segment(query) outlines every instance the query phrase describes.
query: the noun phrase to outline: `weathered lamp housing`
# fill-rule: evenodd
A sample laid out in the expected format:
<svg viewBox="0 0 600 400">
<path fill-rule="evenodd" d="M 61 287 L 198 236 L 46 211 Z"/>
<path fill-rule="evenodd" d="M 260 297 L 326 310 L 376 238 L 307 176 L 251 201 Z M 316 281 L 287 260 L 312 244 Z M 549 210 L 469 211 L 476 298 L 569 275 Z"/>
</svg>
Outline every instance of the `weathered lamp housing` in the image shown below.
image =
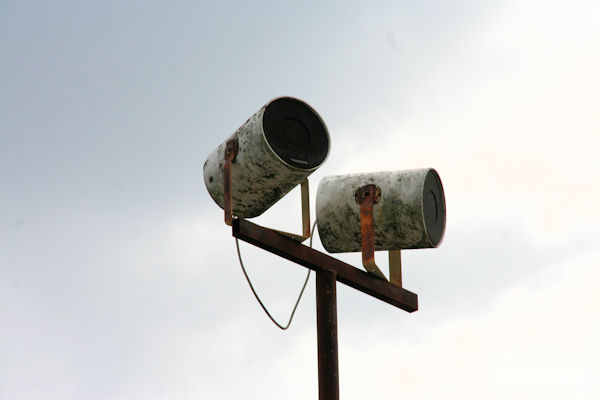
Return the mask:
<svg viewBox="0 0 600 400">
<path fill-rule="evenodd" d="M 325 249 L 330 253 L 351 252 L 361 251 L 361 206 L 357 200 L 357 190 L 367 185 L 373 185 L 380 190 L 380 197 L 372 207 L 374 250 L 394 250 L 438 247 L 444 236 L 446 211 L 444 193 L 440 178 L 433 168 L 329 176 L 322 179 L 318 187 L 316 201 L 316 217 L 320 239 Z"/>
<path fill-rule="evenodd" d="M 328 130 L 317 112 L 301 100 L 289 97 L 280 97 L 270 101 L 251 117 L 226 141 L 209 154 L 203 168 L 204 180 L 209 193 L 213 199 L 221 208 L 225 208 L 224 189 L 224 169 L 229 142 L 230 151 L 235 151 L 231 159 L 231 186 L 232 214 L 244 218 L 249 218 L 259 216 L 296 186 L 300 184 L 314 171 L 324 163 L 329 152 L 330 142 Z"/>
</svg>

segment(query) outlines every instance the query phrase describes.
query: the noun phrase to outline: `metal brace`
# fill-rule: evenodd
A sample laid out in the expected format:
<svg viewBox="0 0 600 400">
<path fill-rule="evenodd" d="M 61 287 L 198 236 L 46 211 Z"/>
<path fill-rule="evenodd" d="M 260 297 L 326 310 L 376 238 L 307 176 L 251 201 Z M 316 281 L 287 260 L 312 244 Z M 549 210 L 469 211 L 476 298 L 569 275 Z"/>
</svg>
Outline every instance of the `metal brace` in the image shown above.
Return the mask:
<svg viewBox="0 0 600 400">
<path fill-rule="evenodd" d="M 355 200 L 360 206 L 361 241 L 362 261 L 364 268 L 369 272 L 383 279 L 387 279 L 375 263 L 374 248 L 373 206 L 379 202 L 381 197 L 381 190 L 377 185 L 370 184 L 358 188 L 355 193 Z M 402 287 L 400 250 L 389 250 L 389 259 L 390 282 L 400 287 Z"/>
<path fill-rule="evenodd" d="M 274 230 L 277 232 L 300 242 L 302 242 L 309 238 L 311 234 L 310 218 L 309 195 L 309 187 L 308 178 L 305 178 L 301 184 L 301 197 L 302 219 L 302 234 L 300 235 L 277 230 Z"/>
<path fill-rule="evenodd" d="M 388 253 L 389 262 L 390 282 L 402 288 L 401 258 L 401 249 L 396 250 L 389 250 Z"/>
</svg>

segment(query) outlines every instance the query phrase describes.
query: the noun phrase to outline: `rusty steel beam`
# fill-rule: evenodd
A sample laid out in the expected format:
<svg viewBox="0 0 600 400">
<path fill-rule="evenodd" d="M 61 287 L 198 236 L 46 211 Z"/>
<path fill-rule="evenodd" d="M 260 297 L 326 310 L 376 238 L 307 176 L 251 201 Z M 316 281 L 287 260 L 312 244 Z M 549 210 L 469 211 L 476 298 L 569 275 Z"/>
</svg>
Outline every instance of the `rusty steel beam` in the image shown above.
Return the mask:
<svg viewBox="0 0 600 400">
<path fill-rule="evenodd" d="M 330 271 L 335 272 L 337 281 L 351 287 L 408 312 L 415 312 L 418 308 L 418 299 L 416 294 L 395 285 L 385 280 L 381 279 L 321 252 L 304 245 L 288 237 L 283 236 L 268 228 L 262 227 L 243 219 L 239 218 L 233 220 L 232 232 L 235 237 L 315 271 Z"/>
</svg>

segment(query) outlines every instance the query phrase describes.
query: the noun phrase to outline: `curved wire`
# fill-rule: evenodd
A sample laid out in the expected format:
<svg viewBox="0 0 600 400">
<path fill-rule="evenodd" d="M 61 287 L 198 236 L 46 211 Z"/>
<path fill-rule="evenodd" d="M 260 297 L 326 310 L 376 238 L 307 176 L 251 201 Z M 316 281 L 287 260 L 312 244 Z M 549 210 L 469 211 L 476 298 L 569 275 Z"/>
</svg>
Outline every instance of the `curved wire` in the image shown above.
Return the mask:
<svg viewBox="0 0 600 400">
<path fill-rule="evenodd" d="M 242 260 L 239 244 L 237 237 L 235 239 L 238 258 L 244 275 L 248 283 L 253 294 L 260 305 L 271 321 L 278 327 L 283 330 L 287 330 L 291 324 L 293 318 L 303 294 L 309 279 L 311 270 L 309 269 L 308 271 L 302 287 L 287 323 L 285 326 L 276 321 L 274 317 L 270 313 L 259 297 L 248 275 Z M 311 230 L 311 233 L 309 245 L 312 249 L 312 241 L 314 232 L 316 225 L 316 221 L 315 221 Z"/>
</svg>

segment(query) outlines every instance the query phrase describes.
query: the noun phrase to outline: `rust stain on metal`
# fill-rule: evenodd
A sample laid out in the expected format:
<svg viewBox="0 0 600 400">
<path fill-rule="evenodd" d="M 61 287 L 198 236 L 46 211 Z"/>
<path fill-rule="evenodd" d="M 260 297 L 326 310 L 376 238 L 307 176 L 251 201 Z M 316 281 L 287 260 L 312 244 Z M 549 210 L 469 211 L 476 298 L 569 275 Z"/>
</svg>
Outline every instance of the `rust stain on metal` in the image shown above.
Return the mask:
<svg viewBox="0 0 600 400">
<path fill-rule="evenodd" d="M 360 205 L 364 203 L 369 201 L 373 204 L 378 203 L 381 198 L 381 188 L 375 185 L 366 185 L 359 188 L 357 190 L 355 193 L 355 198 L 356 202 Z"/>
<path fill-rule="evenodd" d="M 375 252 L 374 239 L 373 216 L 373 208 L 374 204 L 378 203 L 381 197 L 381 189 L 375 185 L 371 184 L 360 187 L 355 193 L 355 200 L 360 206 L 361 245 L 362 257 L 362 262 L 365 269 L 369 272 L 381 278 L 386 279 L 385 276 L 377 266 L 375 262 L 374 250 Z"/>
<path fill-rule="evenodd" d="M 224 156 L 225 162 L 223 166 L 224 198 L 224 215 L 225 223 L 230 226 L 232 225 L 232 212 L 233 208 L 232 193 L 232 164 L 236 157 L 239 147 L 238 141 L 236 137 L 233 137 L 226 142 L 226 147 Z"/>
</svg>

